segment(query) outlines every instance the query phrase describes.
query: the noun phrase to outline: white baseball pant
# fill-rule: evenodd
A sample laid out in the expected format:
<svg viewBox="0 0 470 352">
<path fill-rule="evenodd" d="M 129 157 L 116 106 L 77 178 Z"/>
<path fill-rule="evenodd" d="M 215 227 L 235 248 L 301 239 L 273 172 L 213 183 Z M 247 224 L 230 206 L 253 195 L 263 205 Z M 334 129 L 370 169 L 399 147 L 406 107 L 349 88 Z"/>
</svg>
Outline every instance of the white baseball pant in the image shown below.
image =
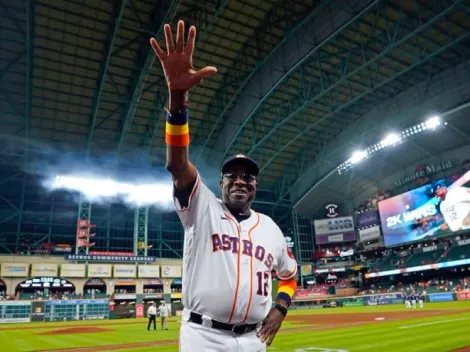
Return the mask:
<svg viewBox="0 0 470 352">
<path fill-rule="evenodd" d="M 182 321 L 180 332 L 179 345 L 179 351 L 182 352 L 266 352 L 266 344 L 261 342 L 257 336 L 255 331 L 240 335 L 237 335 L 229 331 L 223 331 L 185 321 Z"/>
<path fill-rule="evenodd" d="M 412 308 L 416 308 L 416 300 L 412 300 Z"/>
<path fill-rule="evenodd" d="M 424 306 L 424 304 L 423 300 L 419 300 L 420 309 L 421 308 L 425 307 Z"/>
</svg>

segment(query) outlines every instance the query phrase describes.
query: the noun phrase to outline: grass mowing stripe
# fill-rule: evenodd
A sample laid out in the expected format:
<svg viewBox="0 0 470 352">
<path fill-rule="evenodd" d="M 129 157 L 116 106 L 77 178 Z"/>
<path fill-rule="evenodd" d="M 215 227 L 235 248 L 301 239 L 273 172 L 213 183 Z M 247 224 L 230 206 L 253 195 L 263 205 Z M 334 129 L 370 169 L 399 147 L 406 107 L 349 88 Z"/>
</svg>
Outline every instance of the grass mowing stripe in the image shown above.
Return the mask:
<svg viewBox="0 0 470 352">
<path fill-rule="evenodd" d="M 467 320 L 470 318 L 466 317 L 463 317 L 465 318 L 458 318 L 454 319 L 442 320 L 424 323 L 417 324 L 411 325 L 401 326 L 398 328 L 403 329 L 408 329 L 425 326 L 438 324 L 442 324 L 459 321 L 463 320 Z"/>
</svg>

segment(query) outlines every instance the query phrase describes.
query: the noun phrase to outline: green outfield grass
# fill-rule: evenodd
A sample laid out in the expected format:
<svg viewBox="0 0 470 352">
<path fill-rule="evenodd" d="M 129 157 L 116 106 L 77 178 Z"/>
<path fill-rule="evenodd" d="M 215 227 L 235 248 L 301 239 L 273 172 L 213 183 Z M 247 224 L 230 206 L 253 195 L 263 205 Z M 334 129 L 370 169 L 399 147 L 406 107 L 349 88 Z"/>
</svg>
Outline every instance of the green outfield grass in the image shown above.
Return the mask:
<svg viewBox="0 0 470 352">
<path fill-rule="evenodd" d="M 386 319 L 377 323 L 374 318 L 392 312 L 410 312 L 400 305 L 373 307 L 358 307 L 293 311 L 289 313 L 290 321 L 286 321 L 272 346 L 268 350 L 289 352 L 320 351 L 322 347 L 330 352 L 337 350 L 353 352 L 366 351 L 395 352 L 446 352 L 470 345 L 470 302 L 452 302 L 448 303 L 428 303 L 424 309 L 416 309 L 416 311 L 440 311 L 438 315 L 427 317 L 417 317 L 391 321 Z M 0 325 L 0 351 L 10 352 L 17 351 L 38 351 L 84 347 L 95 347 L 87 351 L 101 351 L 100 346 L 114 345 L 113 351 L 177 351 L 177 344 L 179 323 L 177 318 L 172 318 L 169 331 L 146 331 L 146 319 L 138 319 L 70 322 L 64 323 L 36 323 Z M 320 321 L 309 324 L 299 321 L 308 316 L 326 319 L 325 314 L 332 315 L 335 320 L 361 313 L 369 313 L 370 321 L 348 327 L 344 326 L 319 330 L 326 322 Z M 48 335 L 44 334 L 60 328 L 91 326 L 107 330 L 97 333 Z M 128 349 L 119 348 L 118 344 L 132 344 L 135 343 L 148 343 L 146 345 Z M 161 346 L 155 345 L 160 341 L 169 341 L 171 345 Z M 457 309 L 468 310 L 464 312 L 452 312 Z"/>
</svg>

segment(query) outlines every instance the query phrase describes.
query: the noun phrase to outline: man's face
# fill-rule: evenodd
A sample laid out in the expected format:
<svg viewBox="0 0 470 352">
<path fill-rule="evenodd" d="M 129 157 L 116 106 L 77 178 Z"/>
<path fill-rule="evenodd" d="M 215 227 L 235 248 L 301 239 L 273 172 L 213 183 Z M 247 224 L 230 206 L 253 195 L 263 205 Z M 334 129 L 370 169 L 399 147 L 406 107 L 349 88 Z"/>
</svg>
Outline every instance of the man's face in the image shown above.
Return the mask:
<svg viewBox="0 0 470 352">
<path fill-rule="evenodd" d="M 256 177 L 252 174 L 249 171 L 244 165 L 234 165 L 228 167 L 225 171 L 220 182 L 222 193 L 222 199 L 228 206 L 236 209 L 241 208 L 252 202 L 255 197 L 256 189 Z"/>
<path fill-rule="evenodd" d="M 445 200 L 445 198 L 447 194 L 447 188 L 445 187 L 441 187 L 436 190 L 436 196 L 441 199 L 441 201 Z"/>
</svg>

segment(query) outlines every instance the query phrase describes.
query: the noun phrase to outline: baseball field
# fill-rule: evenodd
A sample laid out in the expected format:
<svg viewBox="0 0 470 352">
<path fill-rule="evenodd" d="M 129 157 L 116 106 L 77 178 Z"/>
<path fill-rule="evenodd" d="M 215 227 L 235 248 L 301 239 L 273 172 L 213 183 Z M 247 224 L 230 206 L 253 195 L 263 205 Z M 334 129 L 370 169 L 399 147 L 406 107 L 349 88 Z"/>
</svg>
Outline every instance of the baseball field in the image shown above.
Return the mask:
<svg viewBox="0 0 470 352">
<path fill-rule="evenodd" d="M 448 303 L 429 303 L 422 309 L 406 309 L 403 305 L 337 308 L 291 311 L 288 317 L 269 350 L 291 352 L 315 351 L 334 352 L 378 351 L 383 352 L 422 352 L 470 351 L 470 321 L 470 302 L 452 302 Z M 18 351 L 59 351 L 80 352 L 103 351 L 177 351 L 179 318 L 172 318 L 169 331 L 146 331 L 146 319 L 138 319 L 49 323 L 6 324 L 0 326 L 1 351 L 9 352 Z"/>
</svg>

